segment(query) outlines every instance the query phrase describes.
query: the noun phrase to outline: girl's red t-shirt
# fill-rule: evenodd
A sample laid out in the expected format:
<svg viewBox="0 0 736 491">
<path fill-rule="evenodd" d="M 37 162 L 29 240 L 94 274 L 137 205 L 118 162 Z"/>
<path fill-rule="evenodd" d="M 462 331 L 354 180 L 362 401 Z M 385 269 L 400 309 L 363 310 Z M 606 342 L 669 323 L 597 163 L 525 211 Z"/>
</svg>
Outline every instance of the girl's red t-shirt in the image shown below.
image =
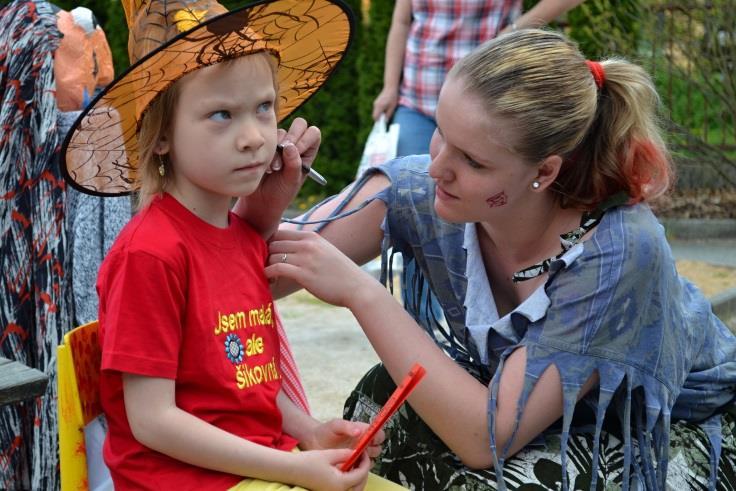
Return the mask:
<svg viewBox="0 0 736 491">
<path fill-rule="evenodd" d="M 100 332 L 102 348 L 101 398 L 109 429 L 104 448 L 105 461 L 110 468 L 116 489 L 226 489 L 240 481 L 242 477 L 192 466 L 145 447 L 133 437 L 125 414 L 121 373 L 127 373 L 176 380 L 176 406 L 213 425 L 261 445 L 288 451 L 296 446 L 297 441 L 283 432 L 281 414 L 276 404 L 276 397 L 281 387 L 278 343 L 273 302 L 264 272 L 267 255 L 266 244 L 259 235 L 237 216 L 231 215 L 227 229 L 217 228 L 199 219 L 169 195 L 164 195 L 132 219 L 123 229 L 101 267 L 97 286 L 100 299 Z"/>
</svg>

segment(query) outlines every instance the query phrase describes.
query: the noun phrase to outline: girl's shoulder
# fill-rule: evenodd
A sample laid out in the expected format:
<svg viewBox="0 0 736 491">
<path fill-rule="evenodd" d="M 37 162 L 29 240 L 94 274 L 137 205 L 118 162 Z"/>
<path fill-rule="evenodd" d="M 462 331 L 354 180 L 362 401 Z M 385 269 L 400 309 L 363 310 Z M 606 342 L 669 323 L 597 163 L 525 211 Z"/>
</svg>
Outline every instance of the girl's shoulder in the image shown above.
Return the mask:
<svg viewBox="0 0 736 491">
<path fill-rule="evenodd" d="M 154 202 L 134 215 L 131 219 L 123 228 L 116 239 L 108 255 L 116 255 L 145 254 L 165 260 L 178 256 L 186 249 L 180 228 L 170 216 Z"/>
</svg>

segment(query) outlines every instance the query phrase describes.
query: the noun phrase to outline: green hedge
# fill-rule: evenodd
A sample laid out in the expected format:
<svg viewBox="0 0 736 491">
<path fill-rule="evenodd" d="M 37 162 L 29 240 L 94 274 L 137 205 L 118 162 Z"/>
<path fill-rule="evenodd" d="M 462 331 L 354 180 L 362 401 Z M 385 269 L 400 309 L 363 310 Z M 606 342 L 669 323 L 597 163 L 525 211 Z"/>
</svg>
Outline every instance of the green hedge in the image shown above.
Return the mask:
<svg viewBox="0 0 736 491">
<path fill-rule="evenodd" d="M 358 145 L 362 147 L 373 124 L 371 115 L 373 101 L 383 87 L 383 74 L 387 36 L 390 26 L 395 0 L 371 0 L 370 9 L 363 21 L 362 29 L 363 33 L 362 44 L 357 56 L 357 61 L 359 73 L 357 110 L 361 121 L 361 126 L 356 135 Z"/>
<path fill-rule="evenodd" d="M 590 59 L 599 59 L 609 56 L 636 53 L 641 31 L 638 21 L 642 14 L 642 0 L 587 0 L 576 8 L 567 13 L 567 19 L 569 29 L 568 34 L 577 41 L 582 52 Z M 605 35 L 600 35 L 604 28 Z"/>
<path fill-rule="evenodd" d="M 360 118 L 356 108 L 357 81 L 359 77 L 357 66 L 357 59 L 362 36 L 362 19 L 360 7 L 361 0 L 343 0 L 350 6 L 355 16 L 356 26 L 351 46 L 347 54 L 329 81 L 293 116 L 302 116 L 311 124 L 319 126 L 322 133 L 322 142 L 319 155 L 314 165 L 319 172 L 326 177 L 328 184 L 323 188 L 308 179 L 300 194 L 300 199 L 306 200 L 313 196 L 323 196 L 334 194 L 351 181 L 357 168 L 362 150 L 357 143 L 356 134 L 360 127 Z M 284 122 L 284 127 L 288 127 L 288 122 Z"/>
</svg>

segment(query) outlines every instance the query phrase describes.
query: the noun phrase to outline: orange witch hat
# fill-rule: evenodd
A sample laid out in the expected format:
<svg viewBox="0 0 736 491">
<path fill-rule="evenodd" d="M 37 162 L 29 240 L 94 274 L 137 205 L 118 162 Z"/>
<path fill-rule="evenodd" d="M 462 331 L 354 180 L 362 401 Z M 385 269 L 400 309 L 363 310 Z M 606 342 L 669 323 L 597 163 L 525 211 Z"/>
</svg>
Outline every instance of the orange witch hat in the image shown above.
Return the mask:
<svg viewBox="0 0 736 491">
<path fill-rule="evenodd" d="M 283 120 L 314 94 L 327 80 L 344 55 L 351 39 L 352 13 L 340 0 L 270 0 L 253 3 L 228 11 L 215 0 L 122 0 L 130 33 L 129 44 L 130 67 L 102 91 L 82 113 L 67 135 L 61 150 L 62 170 L 68 182 L 77 189 L 88 194 L 103 196 L 128 195 L 139 187 L 137 172 L 138 155 L 137 132 L 142 114 L 156 97 L 182 76 L 199 68 L 260 51 L 272 52 L 278 60 L 278 121 Z"/>
</svg>

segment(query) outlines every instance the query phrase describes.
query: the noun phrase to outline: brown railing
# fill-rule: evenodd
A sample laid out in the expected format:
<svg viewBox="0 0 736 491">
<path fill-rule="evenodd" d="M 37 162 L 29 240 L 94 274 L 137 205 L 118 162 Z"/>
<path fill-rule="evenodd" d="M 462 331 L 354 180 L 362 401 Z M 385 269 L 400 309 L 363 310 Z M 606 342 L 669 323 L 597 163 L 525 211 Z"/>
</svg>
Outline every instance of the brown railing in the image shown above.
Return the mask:
<svg viewBox="0 0 736 491">
<path fill-rule="evenodd" d="M 655 76 L 662 98 L 680 173 L 680 185 L 687 187 L 718 187 L 724 185 L 736 186 L 736 80 L 734 74 L 736 67 L 736 0 L 720 0 L 658 1 L 644 2 L 641 24 L 642 39 L 638 43 L 639 56 Z"/>
<path fill-rule="evenodd" d="M 641 64 L 653 74 L 663 103 L 665 124 L 670 131 L 670 141 L 678 168 L 679 187 L 736 187 L 736 0 L 640 0 L 636 2 L 626 1 L 627 5 L 638 4 L 635 8 L 619 8 L 617 13 L 612 13 L 620 0 L 589 0 L 597 5 L 597 14 L 589 19 L 590 37 L 605 55 L 623 55 Z"/>
</svg>

